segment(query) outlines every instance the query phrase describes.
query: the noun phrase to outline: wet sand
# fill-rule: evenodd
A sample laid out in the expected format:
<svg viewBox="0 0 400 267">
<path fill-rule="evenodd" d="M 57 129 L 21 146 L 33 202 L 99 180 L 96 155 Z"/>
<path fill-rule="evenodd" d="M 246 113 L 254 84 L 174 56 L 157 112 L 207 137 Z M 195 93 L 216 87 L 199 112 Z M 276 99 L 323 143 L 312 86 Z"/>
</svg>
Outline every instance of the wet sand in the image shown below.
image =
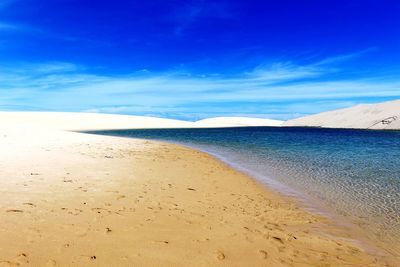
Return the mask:
<svg viewBox="0 0 400 267">
<path fill-rule="evenodd" d="M 0 222 L 0 266 L 229 266 L 395 266 L 394 260 L 374 250 L 368 250 L 349 239 L 348 229 L 336 225 L 324 217 L 307 212 L 291 200 L 266 189 L 250 178 L 206 154 L 191 149 L 170 144 L 140 140 L 100 136 L 45 129 L 17 124 L 0 126 Z"/>
</svg>

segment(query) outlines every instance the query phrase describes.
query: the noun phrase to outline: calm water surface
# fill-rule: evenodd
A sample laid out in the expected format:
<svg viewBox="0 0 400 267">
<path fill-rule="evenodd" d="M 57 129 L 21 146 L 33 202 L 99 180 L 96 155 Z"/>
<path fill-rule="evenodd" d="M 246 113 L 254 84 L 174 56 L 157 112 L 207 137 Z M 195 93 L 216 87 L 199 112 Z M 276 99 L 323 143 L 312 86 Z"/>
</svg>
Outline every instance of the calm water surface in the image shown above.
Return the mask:
<svg viewBox="0 0 400 267">
<path fill-rule="evenodd" d="M 330 210 L 347 217 L 370 232 L 381 240 L 388 243 L 399 243 L 400 239 L 400 131 L 370 131 L 304 128 L 254 127 L 244 127 L 242 128 L 196 129 L 176 129 L 120 130 L 95 132 L 100 134 L 160 140 L 187 145 L 210 153 L 222 159 L 235 167 L 252 175 L 262 182 L 279 189 L 285 193 L 294 195 L 312 201 L 321 203 Z"/>
</svg>

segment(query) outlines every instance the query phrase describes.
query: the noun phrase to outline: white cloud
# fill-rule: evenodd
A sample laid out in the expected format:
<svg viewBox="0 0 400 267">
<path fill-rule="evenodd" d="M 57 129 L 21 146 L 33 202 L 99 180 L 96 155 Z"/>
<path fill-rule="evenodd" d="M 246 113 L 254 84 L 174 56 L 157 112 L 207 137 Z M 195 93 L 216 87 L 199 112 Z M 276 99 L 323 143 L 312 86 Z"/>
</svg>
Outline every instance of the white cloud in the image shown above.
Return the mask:
<svg viewBox="0 0 400 267">
<path fill-rule="evenodd" d="M 352 60 L 356 58 L 360 57 L 367 53 L 369 53 L 376 50 L 377 49 L 373 47 L 352 53 L 341 55 L 330 57 L 327 58 L 313 64 L 313 66 L 320 66 L 333 64 L 337 64 Z"/>
<path fill-rule="evenodd" d="M 18 26 L 17 26 L 13 24 L 2 22 L 0 22 L 0 31 L 9 31 L 18 29 Z"/>
<path fill-rule="evenodd" d="M 82 67 L 67 63 L 54 62 L 37 65 L 28 65 L 11 68 L 0 68 L 0 107 L 29 106 L 36 109 L 77 111 L 88 110 L 98 112 L 116 113 L 147 114 L 191 118 L 201 118 L 217 114 L 231 115 L 258 114 L 262 117 L 268 116 L 278 119 L 284 119 L 301 114 L 307 114 L 350 105 L 360 99 L 400 98 L 400 80 L 376 78 L 349 80 L 325 80 L 320 79 L 325 73 L 324 69 L 306 66 L 297 66 L 286 63 L 279 63 L 261 68 L 229 78 L 221 76 L 206 77 L 184 76 L 173 73 L 135 74 L 128 76 L 105 76 L 90 74 Z M 294 103 L 300 103 L 294 110 Z"/>
<path fill-rule="evenodd" d="M 271 81 L 291 80 L 296 79 L 306 78 L 318 76 L 326 72 L 314 66 L 298 66 L 293 64 L 289 62 L 279 62 L 271 65 L 261 65 L 255 68 L 252 72 L 248 73 L 249 76 L 254 78 L 258 80 Z"/>
</svg>

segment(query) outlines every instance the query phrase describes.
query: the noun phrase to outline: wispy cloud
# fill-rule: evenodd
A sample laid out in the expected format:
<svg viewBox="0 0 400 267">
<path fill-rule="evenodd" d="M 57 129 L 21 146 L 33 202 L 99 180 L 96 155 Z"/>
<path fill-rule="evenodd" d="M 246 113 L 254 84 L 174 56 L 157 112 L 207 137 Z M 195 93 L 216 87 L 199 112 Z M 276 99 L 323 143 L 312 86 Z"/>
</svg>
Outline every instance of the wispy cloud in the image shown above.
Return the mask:
<svg viewBox="0 0 400 267">
<path fill-rule="evenodd" d="M 92 74 L 89 69 L 69 63 L 52 62 L 44 64 L 28 64 L 5 68 L 0 68 L 0 109 L 15 109 L 19 106 L 23 109 L 81 111 L 136 114 L 191 119 L 195 119 L 218 115 L 245 115 L 281 119 L 343 107 L 365 101 L 379 101 L 400 97 L 400 79 L 383 77 L 350 79 L 328 79 L 331 69 L 313 65 L 299 66 L 287 62 L 262 65 L 243 73 L 228 77 L 223 75 L 199 76 L 170 72 L 162 73 L 140 72 L 130 75 L 108 76 Z"/>
<path fill-rule="evenodd" d="M 0 0 L 0 33 L 5 32 L 24 32 L 30 30 L 34 30 L 33 28 L 18 21 L 9 20 L 5 20 L 2 16 L 2 14 L 6 14 L 12 7 L 12 5 L 23 1 L 17 0 Z"/>
<path fill-rule="evenodd" d="M 6 23 L 0 22 L 0 30 L 12 30 L 16 28 L 16 27 L 15 25 Z"/>
<path fill-rule="evenodd" d="M 175 34 L 180 35 L 189 27 L 202 17 L 215 18 L 229 18 L 231 15 L 228 10 L 230 10 L 225 2 L 217 1 L 195 0 L 191 0 L 193 1 L 188 1 L 174 12 L 172 15 L 173 20 L 175 21 L 177 25 L 175 29 Z"/>
<path fill-rule="evenodd" d="M 246 73 L 251 77 L 258 80 L 265 81 L 277 81 L 275 82 L 297 79 L 314 77 L 323 74 L 327 70 L 323 70 L 315 66 L 299 66 L 294 64 L 290 62 L 279 62 L 268 65 L 264 64 L 258 66 L 250 72 Z"/>
<path fill-rule="evenodd" d="M 46 63 L 37 64 L 27 63 L 20 63 L 18 67 L 15 66 L 3 67 L 0 66 L 0 70 L 7 73 L 23 73 L 31 75 L 29 76 L 36 75 L 42 75 L 51 74 L 64 73 L 62 74 L 74 72 L 75 73 L 79 71 L 83 71 L 86 69 L 83 67 L 75 64 L 64 62 L 48 62 Z M 22 66 L 22 68 L 19 67 Z"/>
<path fill-rule="evenodd" d="M 15 23 L 5 22 L 1 22 L 0 20 L 0 33 L 8 33 L 13 32 L 13 33 L 17 32 L 21 32 L 25 31 L 30 28 L 23 25 Z"/>
<path fill-rule="evenodd" d="M 203 9 L 203 2 L 198 3 L 200 4 L 188 6 L 183 9 L 179 11 L 179 13 L 175 15 L 178 23 L 178 25 L 175 29 L 175 33 L 177 34 L 181 34 L 185 29 L 199 17 Z"/>
<path fill-rule="evenodd" d="M 372 47 L 359 51 L 347 54 L 329 57 L 317 62 L 312 65 L 317 66 L 321 66 L 325 65 L 338 64 L 349 61 L 362 56 L 368 53 L 375 51 L 378 48 Z"/>
<path fill-rule="evenodd" d="M 1 0 L 0 3 L 0 10 L 7 7 L 13 3 L 17 1 L 18 0 Z"/>
<path fill-rule="evenodd" d="M 0 32 L 3 31 L 7 31 L 16 30 L 20 28 L 15 24 L 7 22 L 1 21 L 0 19 Z M 18 0 L 0 0 L 0 12 L 4 12 L 6 8 L 10 6 L 13 3 L 17 1 Z"/>
</svg>

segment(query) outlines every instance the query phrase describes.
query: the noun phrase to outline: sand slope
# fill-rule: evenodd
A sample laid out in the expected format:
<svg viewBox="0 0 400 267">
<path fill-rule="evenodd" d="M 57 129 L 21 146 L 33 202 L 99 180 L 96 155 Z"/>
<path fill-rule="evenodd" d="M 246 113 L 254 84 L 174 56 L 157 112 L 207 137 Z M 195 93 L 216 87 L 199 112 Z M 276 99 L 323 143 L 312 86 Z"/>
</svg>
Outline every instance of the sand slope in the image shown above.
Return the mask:
<svg viewBox="0 0 400 267">
<path fill-rule="evenodd" d="M 282 126 L 306 126 L 315 127 L 338 128 L 348 128 L 371 129 L 400 129 L 400 100 L 393 101 L 376 104 L 370 104 L 358 105 L 353 107 L 331 111 L 304 117 L 287 121 Z"/>
<path fill-rule="evenodd" d="M 0 121 L 11 121 L 34 125 L 38 125 L 48 127 L 55 129 L 68 130 L 97 130 L 120 129 L 156 128 L 178 128 L 193 127 L 193 123 L 191 122 L 176 120 L 151 117 L 142 116 L 120 115 L 110 114 L 88 113 L 60 112 L 0 112 Z"/>
<path fill-rule="evenodd" d="M 216 118 L 212 118 L 200 120 L 195 122 L 196 126 L 201 127 L 231 127 L 252 126 L 280 126 L 283 122 L 283 121 L 267 119 L 258 118 L 240 117 L 214 117 Z"/>
<path fill-rule="evenodd" d="M 0 123 L 23 123 L 27 125 L 38 125 L 54 129 L 78 131 L 93 130 L 128 129 L 159 128 L 186 128 L 219 127 L 257 126 L 278 126 L 283 122 L 275 120 L 240 117 L 221 117 L 202 120 L 195 122 L 186 121 L 143 116 L 122 115 L 112 114 L 87 113 L 65 112 L 0 112 Z"/>
<path fill-rule="evenodd" d="M 267 190 L 246 176 L 232 169 L 208 155 L 183 147 L 162 143 L 68 132 L 15 122 L 7 124 L 0 123 L 0 266 L 277 266 L 385 266 L 385 258 L 366 251 L 360 246 L 348 240 L 348 236 L 326 219 L 302 210 L 293 202 Z"/>
</svg>

